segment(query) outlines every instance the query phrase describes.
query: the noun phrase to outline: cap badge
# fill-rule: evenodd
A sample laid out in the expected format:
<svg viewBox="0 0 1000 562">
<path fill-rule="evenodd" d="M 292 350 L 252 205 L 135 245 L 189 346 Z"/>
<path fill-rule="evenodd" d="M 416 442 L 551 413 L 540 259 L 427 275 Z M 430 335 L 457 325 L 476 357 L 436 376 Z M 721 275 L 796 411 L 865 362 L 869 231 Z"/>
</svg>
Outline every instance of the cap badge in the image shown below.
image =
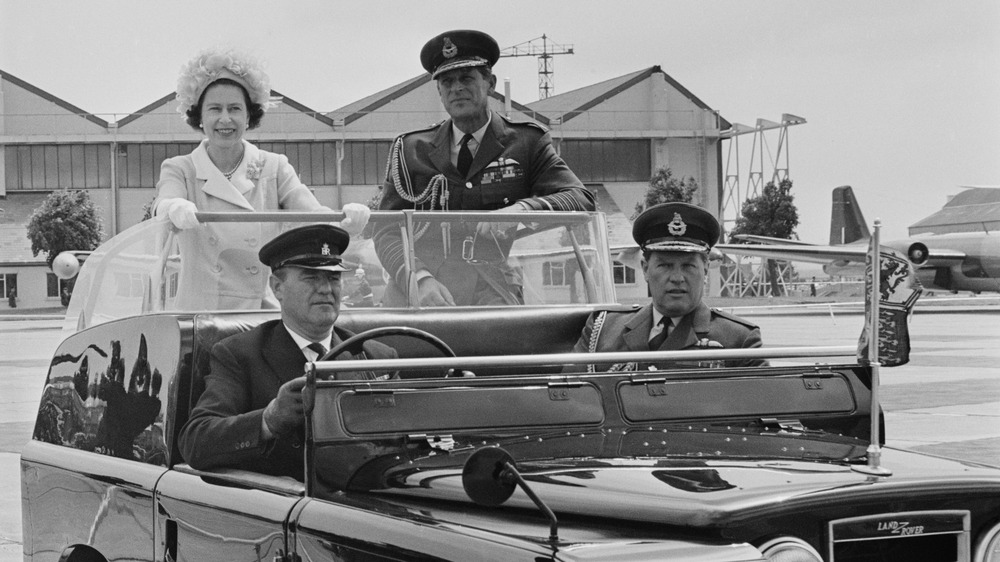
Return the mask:
<svg viewBox="0 0 1000 562">
<path fill-rule="evenodd" d="M 332 254 L 331 253 L 329 244 L 325 243 L 324 243 L 321 248 L 321 255 L 327 256 Z"/>
<path fill-rule="evenodd" d="M 452 42 L 448 36 L 443 38 L 444 43 L 442 51 L 443 56 L 449 59 L 455 57 L 458 53 L 458 49 Z"/>
<path fill-rule="evenodd" d="M 682 219 L 681 215 L 678 213 L 674 213 L 673 219 L 668 225 L 668 230 L 671 235 L 676 236 L 683 236 L 686 232 L 687 226 Z"/>
</svg>

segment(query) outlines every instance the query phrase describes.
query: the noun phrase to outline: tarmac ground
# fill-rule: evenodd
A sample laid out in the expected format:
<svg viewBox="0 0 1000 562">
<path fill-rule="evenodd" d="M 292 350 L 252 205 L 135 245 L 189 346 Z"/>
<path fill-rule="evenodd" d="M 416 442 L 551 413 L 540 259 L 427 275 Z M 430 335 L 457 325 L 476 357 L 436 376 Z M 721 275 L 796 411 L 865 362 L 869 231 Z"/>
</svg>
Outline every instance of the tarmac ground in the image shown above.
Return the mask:
<svg viewBox="0 0 1000 562">
<path fill-rule="evenodd" d="M 882 405 L 886 415 L 886 447 L 906 448 L 930 454 L 1000 465 L 1000 344 L 1000 297 L 967 299 L 922 300 L 909 321 L 912 349 L 910 362 L 905 366 L 880 369 Z M 0 562 L 21 561 L 22 527 L 20 489 L 20 451 L 31 435 L 47 366 L 62 336 L 62 318 L 47 311 L 24 311 L 17 314 L 0 314 Z M 856 345 L 865 318 L 859 308 L 833 303 L 811 303 L 806 307 L 764 303 L 741 306 L 740 301 L 716 303 L 761 325 L 765 345 L 780 346 L 821 345 Z"/>
</svg>

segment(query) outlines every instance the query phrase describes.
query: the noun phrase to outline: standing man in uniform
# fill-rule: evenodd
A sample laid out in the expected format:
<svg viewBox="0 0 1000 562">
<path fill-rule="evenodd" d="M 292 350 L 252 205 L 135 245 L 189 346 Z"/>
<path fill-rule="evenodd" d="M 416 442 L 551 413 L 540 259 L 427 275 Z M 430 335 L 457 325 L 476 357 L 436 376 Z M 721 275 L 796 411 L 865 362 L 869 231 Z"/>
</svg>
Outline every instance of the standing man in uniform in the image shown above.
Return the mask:
<svg viewBox="0 0 1000 562">
<path fill-rule="evenodd" d="M 339 314 L 341 295 L 342 254 L 351 240 L 347 231 L 329 224 L 315 224 L 288 230 L 262 246 L 258 254 L 260 261 L 271 269 L 269 284 L 281 308 L 281 318 L 265 322 L 250 330 L 225 338 L 213 346 L 210 359 L 211 369 L 205 380 L 205 388 L 181 432 L 179 443 L 184 459 L 195 469 L 229 467 L 303 479 L 304 469 L 302 446 L 304 426 L 302 391 L 305 384 L 304 369 L 306 361 L 316 361 L 328 351 L 354 335 L 348 331 L 334 326 Z M 395 350 L 378 342 L 367 341 L 358 355 L 344 354 L 333 359 L 397 358 Z M 370 379 L 391 377 L 363 372 L 342 377 Z"/>
<path fill-rule="evenodd" d="M 546 130 L 534 123 L 514 123 L 489 108 L 488 101 L 498 81 L 491 69 L 500 56 L 497 41 L 483 32 L 457 29 L 440 35 L 427 42 L 419 55 L 423 66 L 436 81 L 441 101 L 450 118 L 432 127 L 398 136 L 391 151 L 387 176 L 383 186 L 379 210 L 528 211 L 595 211 L 594 197 L 556 153 Z M 430 223 L 416 242 L 416 263 L 414 271 L 419 301 L 422 306 L 523 304 L 519 274 L 507 265 L 506 257 L 513 241 L 502 223 L 480 223 L 478 227 L 455 224 L 445 226 Z M 383 266 L 391 277 L 386 299 L 389 306 L 404 304 L 410 282 L 397 225 L 382 228 L 375 235 L 375 247 Z"/>
<path fill-rule="evenodd" d="M 633 237 L 642 250 L 641 267 L 651 295 L 651 302 L 642 308 L 623 312 L 604 311 L 593 314 L 588 320 L 574 349 L 574 353 L 673 350 L 719 348 L 732 349 L 762 347 L 760 328 L 746 320 L 708 307 L 701 301 L 708 268 L 708 254 L 720 237 L 721 229 L 718 220 L 705 209 L 688 203 L 673 202 L 652 206 L 638 216 L 633 225 Z M 610 365 L 591 365 L 589 371 L 633 370 L 647 367 L 633 362 Z M 726 366 L 754 366 L 767 364 L 762 359 L 726 361 Z M 693 362 L 684 364 L 672 363 L 666 368 L 677 366 L 702 367 L 708 365 Z"/>
</svg>

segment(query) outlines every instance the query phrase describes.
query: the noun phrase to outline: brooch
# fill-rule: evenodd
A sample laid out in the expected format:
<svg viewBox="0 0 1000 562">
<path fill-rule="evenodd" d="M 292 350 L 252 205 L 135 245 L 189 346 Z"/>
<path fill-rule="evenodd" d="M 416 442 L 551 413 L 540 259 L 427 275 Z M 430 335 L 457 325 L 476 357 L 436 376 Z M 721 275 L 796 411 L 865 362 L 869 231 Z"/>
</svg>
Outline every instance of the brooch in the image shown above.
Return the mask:
<svg viewBox="0 0 1000 562">
<path fill-rule="evenodd" d="M 260 178 L 264 164 L 263 159 L 256 159 L 258 160 L 251 161 L 247 163 L 246 173 L 246 177 L 251 180 L 256 180 Z"/>
</svg>

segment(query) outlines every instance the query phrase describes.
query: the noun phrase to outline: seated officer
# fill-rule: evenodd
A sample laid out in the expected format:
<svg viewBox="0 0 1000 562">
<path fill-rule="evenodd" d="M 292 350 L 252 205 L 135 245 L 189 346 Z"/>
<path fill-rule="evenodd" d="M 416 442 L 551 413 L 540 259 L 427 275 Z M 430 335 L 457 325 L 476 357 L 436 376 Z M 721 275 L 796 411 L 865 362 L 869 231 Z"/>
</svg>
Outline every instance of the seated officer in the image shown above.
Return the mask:
<svg viewBox="0 0 1000 562">
<path fill-rule="evenodd" d="M 763 344 L 758 326 L 738 317 L 708 307 L 701 301 L 708 268 L 708 253 L 720 237 L 721 229 L 715 217 L 705 209 L 688 203 L 673 202 L 656 205 L 639 214 L 633 225 L 633 237 L 642 250 L 641 267 L 652 297 L 650 304 L 632 311 L 595 313 L 589 318 L 573 351 L 577 353 L 592 352 L 645 351 L 717 348 L 756 348 Z M 612 365 L 591 365 L 589 370 L 602 371 L 636 370 L 647 366 L 632 362 Z M 767 364 L 762 360 L 726 361 L 727 366 L 751 366 Z M 692 363 L 663 366 L 709 366 Z M 579 365 L 566 370 L 583 370 Z"/>
<path fill-rule="evenodd" d="M 270 286 L 280 305 L 281 318 L 263 323 L 251 330 L 228 337 L 215 344 L 211 351 L 211 371 L 205 379 L 205 388 L 181 432 L 179 444 L 184 457 L 193 468 L 231 467 L 303 479 L 302 431 L 304 418 L 301 394 L 305 381 L 303 374 L 306 361 L 314 361 L 354 334 L 334 326 L 339 313 L 341 300 L 341 255 L 349 244 L 349 235 L 342 228 L 328 224 L 314 224 L 293 229 L 281 234 L 263 246 L 258 253 L 260 261 L 271 268 Z M 333 359 L 396 358 L 396 350 L 369 340 L 358 355 L 343 354 Z M 389 378 L 366 372 L 350 378 Z"/>
<path fill-rule="evenodd" d="M 450 118 L 431 127 L 399 135 L 391 149 L 386 178 L 382 188 L 379 210 L 522 211 L 594 211 L 594 197 L 553 149 L 550 134 L 538 124 L 513 122 L 489 108 L 489 100 L 498 80 L 491 69 L 501 54 L 497 42 L 483 31 L 456 30 L 440 34 L 426 43 L 420 53 L 421 63 L 435 81 L 440 99 Z M 419 224 L 413 277 L 420 306 L 467 305 L 511 305 L 523 303 L 521 274 L 505 262 L 514 239 L 509 234 L 514 224 L 485 222 L 477 224 Z M 383 266 L 391 277 L 383 302 L 387 306 L 405 305 L 410 279 L 397 223 L 382 227 L 374 236 L 375 249 Z"/>
</svg>

